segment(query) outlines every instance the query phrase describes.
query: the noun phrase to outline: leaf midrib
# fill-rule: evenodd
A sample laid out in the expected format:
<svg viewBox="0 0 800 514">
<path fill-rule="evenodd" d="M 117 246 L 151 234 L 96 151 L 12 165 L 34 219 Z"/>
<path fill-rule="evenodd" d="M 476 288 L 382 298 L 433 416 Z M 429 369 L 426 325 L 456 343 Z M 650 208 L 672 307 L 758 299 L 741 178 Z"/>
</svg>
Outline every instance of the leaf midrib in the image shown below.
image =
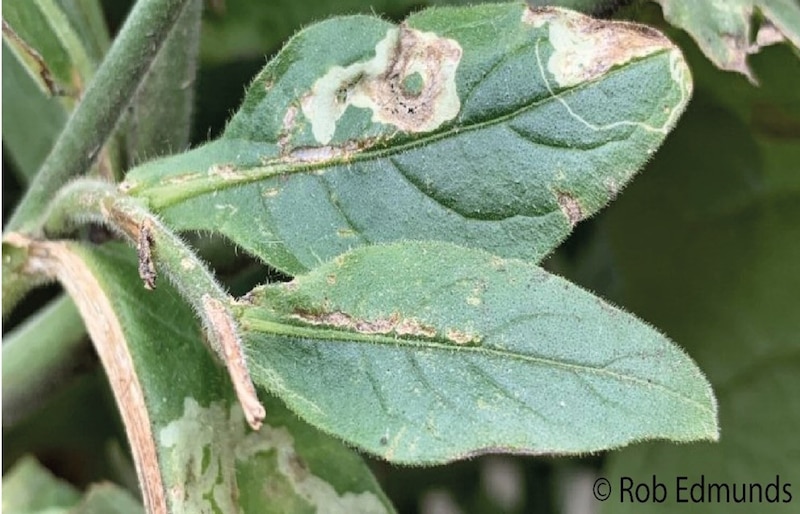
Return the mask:
<svg viewBox="0 0 800 514">
<path fill-rule="evenodd" d="M 471 132 L 505 123 L 531 110 L 591 86 L 615 74 L 628 70 L 642 62 L 663 55 L 673 50 L 669 47 L 665 47 L 648 55 L 634 59 L 608 71 L 599 79 L 567 87 L 555 94 L 533 101 L 506 114 L 489 119 L 462 125 L 455 124 L 444 130 L 381 148 L 362 150 L 344 157 L 335 157 L 327 160 L 310 163 L 300 161 L 290 162 L 277 162 L 271 165 L 236 168 L 237 177 L 211 177 L 205 173 L 193 169 L 185 172 L 186 175 L 194 174 L 198 175 L 178 182 L 173 174 L 166 177 L 171 183 L 158 182 L 148 188 L 148 184 L 133 184 L 129 191 L 131 195 L 147 198 L 150 207 L 157 210 L 168 208 L 188 198 L 281 176 L 311 172 L 324 172 L 329 168 L 385 158 L 431 144 L 464 132 Z M 237 140 L 255 146 L 276 144 L 273 142 L 261 142 L 238 138 L 227 138 L 223 137 L 211 144 Z M 342 148 L 340 146 L 328 146 L 333 149 Z M 297 147 L 292 150 L 296 150 L 307 147 Z M 535 39 L 530 44 L 537 44 Z M 637 127 L 634 131 L 642 130 Z"/>
<path fill-rule="evenodd" d="M 550 366 L 577 374 L 586 373 L 605 377 L 622 382 L 632 383 L 643 388 L 655 388 L 673 397 L 692 405 L 710 416 L 714 415 L 713 409 L 696 400 L 662 384 L 630 375 L 626 375 L 603 368 L 516 353 L 483 345 L 468 345 L 460 346 L 431 339 L 421 339 L 375 334 L 365 334 L 331 328 L 310 327 L 253 317 L 246 314 L 239 321 L 244 332 L 258 332 L 276 337 L 305 339 L 313 341 L 333 341 L 345 343 L 360 343 L 381 344 L 418 349 L 427 349 L 454 352 L 471 352 L 502 359 L 522 361 L 539 365 Z"/>
</svg>

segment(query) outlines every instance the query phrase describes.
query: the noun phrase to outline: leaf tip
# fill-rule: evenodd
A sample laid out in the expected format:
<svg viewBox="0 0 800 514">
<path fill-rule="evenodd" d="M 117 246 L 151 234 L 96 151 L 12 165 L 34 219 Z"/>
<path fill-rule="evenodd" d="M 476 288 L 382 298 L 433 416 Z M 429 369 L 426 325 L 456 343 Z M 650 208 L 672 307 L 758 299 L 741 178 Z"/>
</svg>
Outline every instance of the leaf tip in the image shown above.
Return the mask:
<svg viewBox="0 0 800 514">
<path fill-rule="evenodd" d="M 548 40 L 553 49 L 546 66 L 560 87 L 568 87 L 593 80 L 603 75 L 613 68 L 673 47 L 672 43 L 660 32 L 648 26 L 628 22 L 600 20 L 575 12 L 555 7 L 529 7 L 523 11 L 522 22 L 535 28 L 548 27 Z"/>
</svg>

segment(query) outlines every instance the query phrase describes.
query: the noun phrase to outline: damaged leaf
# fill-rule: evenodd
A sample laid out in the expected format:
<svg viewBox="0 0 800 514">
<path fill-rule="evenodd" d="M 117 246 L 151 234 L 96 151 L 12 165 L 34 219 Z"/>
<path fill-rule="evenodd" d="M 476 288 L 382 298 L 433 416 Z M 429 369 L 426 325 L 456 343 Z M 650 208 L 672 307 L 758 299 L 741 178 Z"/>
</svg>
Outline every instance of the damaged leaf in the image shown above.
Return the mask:
<svg viewBox="0 0 800 514">
<path fill-rule="evenodd" d="M 356 16 L 331 19 L 299 32 L 253 81 L 239 112 L 231 120 L 222 138 L 185 154 L 145 164 L 130 172 L 121 189 L 143 199 L 174 229 L 217 231 L 273 266 L 291 274 L 301 273 L 350 249 L 367 244 L 411 239 L 438 240 L 485 249 L 502 256 L 537 261 L 558 245 L 581 219 L 590 216 L 610 201 L 657 148 L 682 112 L 691 94 L 691 79 L 680 52 L 656 30 L 628 23 L 595 20 L 573 12 L 554 8 L 529 8 L 521 3 L 423 10 L 397 26 L 375 17 Z"/>
<path fill-rule="evenodd" d="M 687 31 L 693 38 L 709 59 L 718 67 L 722 69 L 741 73 L 754 83 L 756 79 L 747 63 L 748 55 L 758 53 L 762 47 L 777 43 L 787 42 L 800 50 L 800 4 L 794 0 L 727 0 L 723 2 L 712 0 L 686 1 L 678 0 L 653 0 L 661 5 L 666 19 L 670 23 Z M 763 21 L 753 29 L 753 18 L 759 12 L 763 17 Z"/>
<path fill-rule="evenodd" d="M 147 512 L 198 512 L 285 513 L 319 511 L 319 506 L 354 513 L 389 513 L 394 512 L 361 458 L 336 441 L 299 420 L 275 399 L 266 399 L 269 416 L 259 431 L 250 431 L 226 373 L 200 343 L 201 329 L 190 308 L 167 281 L 150 291 L 141 286 L 134 253 L 116 243 L 92 248 L 61 242 L 31 243 L 32 266 L 58 276 L 79 307 L 112 386 L 130 443 Z"/>
<path fill-rule="evenodd" d="M 647 324 L 533 265 L 443 243 L 404 243 L 364 247 L 343 255 L 292 282 L 260 287 L 239 303 L 239 316 L 253 378 L 312 424 L 389 461 L 411 464 L 434 464 L 492 451 L 537 454 L 576 454 L 621 446 L 644 439 L 661 438 L 683 441 L 717 438 L 716 405 L 710 386 L 693 362 L 677 347 Z"/>
</svg>

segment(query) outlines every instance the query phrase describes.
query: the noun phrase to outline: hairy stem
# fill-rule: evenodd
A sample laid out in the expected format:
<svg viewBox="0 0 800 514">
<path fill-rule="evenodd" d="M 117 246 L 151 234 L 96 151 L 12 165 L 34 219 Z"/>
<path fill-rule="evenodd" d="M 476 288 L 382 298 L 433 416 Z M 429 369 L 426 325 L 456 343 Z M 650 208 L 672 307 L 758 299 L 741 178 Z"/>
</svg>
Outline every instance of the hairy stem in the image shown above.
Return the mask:
<svg viewBox="0 0 800 514">
<path fill-rule="evenodd" d="M 92 164 L 131 100 L 183 9 L 192 0 L 140 0 L 134 7 L 103 62 L 87 88 L 82 100 L 69 119 L 65 127 L 7 225 L 6 231 L 29 231 L 57 190 L 71 178 L 87 171 Z"/>
<path fill-rule="evenodd" d="M 265 414 L 264 409 L 258 400 L 245 363 L 237 326 L 229 308 L 231 298 L 218 283 L 211 272 L 186 244 L 137 201 L 120 193 L 111 184 L 85 179 L 79 179 L 63 188 L 52 203 L 43 223 L 43 230 L 49 237 L 68 233 L 79 225 L 97 223 L 105 225 L 121 234 L 137 247 L 139 255 L 139 272 L 145 288 L 156 288 L 159 273 L 165 275 L 173 284 L 181 295 L 193 308 L 202 321 L 208 335 L 208 345 L 227 367 L 237 394 L 250 425 L 258 429 Z"/>
</svg>

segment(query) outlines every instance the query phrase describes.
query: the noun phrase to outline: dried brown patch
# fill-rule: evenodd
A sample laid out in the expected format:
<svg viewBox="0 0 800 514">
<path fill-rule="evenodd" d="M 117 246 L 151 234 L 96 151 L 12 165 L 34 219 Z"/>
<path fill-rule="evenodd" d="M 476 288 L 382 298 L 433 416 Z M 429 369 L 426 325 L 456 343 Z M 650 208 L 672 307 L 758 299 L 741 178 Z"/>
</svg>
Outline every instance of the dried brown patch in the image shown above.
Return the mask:
<svg viewBox="0 0 800 514">
<path fill-rule="evenodd" d="M 572 227 L 573 227 L 584 218 L 584 215 L 580 204 L 571 194 L 560 192 L 557 195 L 557 201 L 562 212 L 566 217 Z"/>
<path fill-rule="evenodd" d="M 222 179 L 227 181 L 238 180 L 242 178 L 240 173 L 238 173 L 235 167 L 231 164 L 217 164 L 219 165 L 214 165 L 209 168 L 207 174 L 212 177 L 218 177 Z"/>
<path fill-rule="evenodd" d="M 290 105 L 287 110 L 282 120 L 282 124 L 280 136 L 278 139 L 278 145 L 280 154 L 282 155 L 288 152 L 288 145 L 295 127 L 298 112 L 298 108 L 294 105 Z"/>
<path fill-rule="evenodd" d="M 325 326 L 348 330 L 364 334 L 372 335 L 377 334 L 384 335 L 393 333 L 399 336 L 411 336 L 427 338 L 432 338 L 436 336 L 436 329 L 413 318 L 402 318 L 399 313 L 392 313 L 388 318 L 378 318 L 374 320 L 365 320 L 359 319 L 342 312 L 331 312 L 318 314 L 300 311 L 291 317 L 313 325 Z"/>
<path fill-rule="evenodd" d="M 463 345 L 474 344 L 480 343 L 480 339 L 477 335 L 467 332 L 454 329 L 448 329 L 445 335 L 447 339 L 459 345 Z"/>
<path fill-rule="evenodd" d="M 143 219 L 138 228 L 137 246 L 138 264 L 138 272 L 140 277 L 144 283 L 144 287 L 149 290 L 154 290 L 156 286 L 157 273 L 153 258 L 153 251 L 155 244 L 152 233 L 152 222 L 148 219 Z"/>
<path fill-rule="evenodd" d="M 57 96 L 64 95 L 64 91 L 59 87 L 41 54 L 16 33 L 10 25 L 3 18 L 2 23 L 2 32 L 8 39 L 12 45 L 20 51 L 20 53 L 36 66 L 41 83 L 51 96 Z"/>
<path fill-rule="evenodd" d="M 377 121 L 393 124 L 403 131 L 416 132 L 423 130 L 430 130 L 441 124 L 444 117 L 453 118 L 460 108 L 460 102 L 455 91 L 451 91 L 455 69 L 462 56 L 462 50 L 456 41 L 412 29 L 403 24 L 400 28 L 400 36 L 389 68 L 375 80 L 367 81 L 363 84 L 364 93 L 370 97 L 378 107 L 375 116 Z M 414 75 L 421 79 L 421 87 L 417 90 L 406 87 L 403 83 Z M 449 113 L 445 116 L 441 115 L 444 107 Z"/>
<path fill-rule="evenodd" d="M 350 105 L 372 110 L 372 122 L 390 125 L 407 132 L 427 132 L 456 117 L 461 107 L 455 81 L 455 73 L 463 52 L 457 41 L 439 36 L 435 33 L 419 31 L 403 25 L 387 31 L 386 37 L 376 45 L 374 58 L 352 64 L 346 67 L 334 66 L 323 76 L 316 81 L 310 92 L 301 99 L 301 107 L 304 115 L 311 125 L 315 140 L 326 146 L 334 136 L 337 122 Z"/>
<path fill-rule="evenodd" d="M 31 272 L 59 280 L 69 295 L 74 300 L 101 361 L 116 400 L 130 446 L 138 479 L 141 486 L 143 503 L 148 513 L 168 513 L 166 494 L 159 464 L 157 446 L 152 431 L 152 424 L 137 369 L 129 350 L 129 343 L 113 305 L 92 271 L 87 268 L 83 259 L 74 253 L 70 243 L 32 241 L 23 237 L 10 238 L 10 233 L 4 240 L 8 243 L 28 248 L 30 254 L 29 265 Z"/>
<path fill-rule="evenodd" d="M 215 334 L 215 339 L 222 348 L 218 349 L 222 356 L 248 424 L 255 430 L 259 430 L 266 415 L 265 409 L 258 399 L 255 389 L 246 364 L 244 354 L 235 323 L 230 313 L 223 302 L 207 294 L 202 296 L 203 310 L 210 329 Z"/>
<path fill-rule="evenodd" d="M 537 27 L 547 26 L 549 31 L 548 39 L 553 48 L 553 52 L 548 60 L 547 67 L 561 87 L 566 87 L 592 80 L 605 74 L 612 68 L 659 51 L 675 48 L 666 37 L 656 30 L 647 26 L 621 21 L 598 20 L 575 12 L 553 7 L 528 7 L 523 14 L 522 22 Z"/>
</svg>

